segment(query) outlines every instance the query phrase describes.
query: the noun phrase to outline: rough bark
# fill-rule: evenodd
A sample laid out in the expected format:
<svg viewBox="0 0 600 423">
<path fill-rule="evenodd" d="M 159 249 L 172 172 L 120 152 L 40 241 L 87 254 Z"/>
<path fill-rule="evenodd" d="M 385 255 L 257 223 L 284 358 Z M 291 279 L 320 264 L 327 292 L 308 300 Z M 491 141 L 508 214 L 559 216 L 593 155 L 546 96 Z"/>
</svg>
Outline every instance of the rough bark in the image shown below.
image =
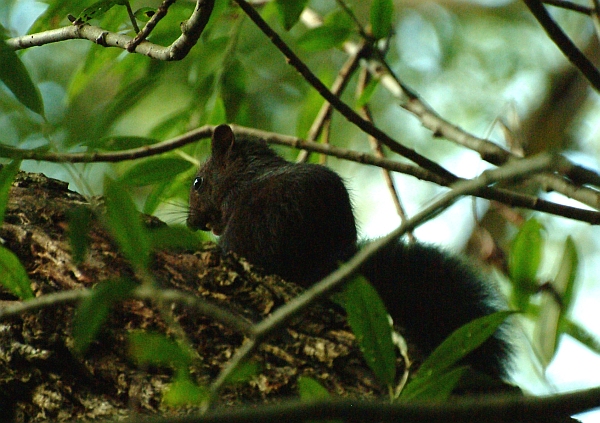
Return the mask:
<svg viewBox="0 0 600 423">
<path fill-rule="evenodd" d="M 144 301 L 128 300 L 115 307 L 101 334 L 83 358 L 74 353 L 71 323 L 75 304 L 59 304 L 0 321 L 0 414 L 20 422 L 87 420 L 130 415 L 134 413 L 178 413 L 186 410 L 167 410 L 160 398 L 171 377 L 170 369 L 142 369 L 132 362 L 127 350 L 127 334 L 134 329 L 170 333 L 156 309 Z M 93 287 L 102 281 L 123 276 L 133 277 L 133 272 L 100 223 L 94 222 L 90 229 L 90 250 L 84 264 L 73 263 L 68 235 L 70 209 L 89 203 L 80 195 L 68 190 L 67 184 L 38 174 L 20 173 L 11 190 L 4 224 L 0 229 L 0 242 L 18 256 L 28 273 L 36 296 L 59 291 Z M 271 401 L 286 396 L 296 396 L 296 380 L 301 375 L 313 376 L 335 394 L 369 396 L 380 393 L 359 353 L 343 316 L 332 303 L 319 304 L 261 347 L 254 357 L 262 366 L 261 373 L 248 382 L 225 390 L 217 402 L 224 404 Z M 252 321 L 257 321 L 298 293 L 300 289 L 276 277 L 261 277 L 243 260 L 221 255 L 213 244 L 207 244 L 200 252 L 154 252 L 152 270 L 162 286 L 192 293 L 234 311 Z M 199 383 L 209 384 L 243 340 L 243 336 L 218 323 L 182 307 L 176 307 L 173 312 L 201 359 L 194 373 Z M 0 287 L 0 307 L 12 304 L 19 299 Z M 155 218 L 145 217 L 146 225 L 153 226 L 164 224 Z"/>
</svg>

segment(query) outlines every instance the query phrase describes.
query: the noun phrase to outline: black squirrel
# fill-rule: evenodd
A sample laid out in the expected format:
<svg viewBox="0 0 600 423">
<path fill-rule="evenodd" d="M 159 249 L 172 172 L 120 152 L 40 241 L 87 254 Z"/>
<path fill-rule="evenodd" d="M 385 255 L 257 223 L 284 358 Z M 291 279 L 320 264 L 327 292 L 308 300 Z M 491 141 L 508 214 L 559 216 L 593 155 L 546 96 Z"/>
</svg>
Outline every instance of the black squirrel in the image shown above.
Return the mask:
<svg viewBox="0 0 600 423">
<path fill-rule="evenodd" d="M 237 139 L 228 125 L 220 125 L 213 131 L 211 156 L 200 168 L 192 184 L 187 224 L 191 229 L 211 230 L 220 237 L 219 244 L 223 250 L 236 253 L 270 274 L 275 274 L 306 287 L 323 278 L 358 251 L 357 232 L 351 202 L 343 181 L 337 173 L 321 165 L 289 162 L 278 156 L 264 141 Z M 456 329 L 474 319 L 497 311 L 496 298 L 493 291 L 470 266 L 460 259 L 432 247 L 418 243 L 407 244 L 399 241 L 383 249 L 361 268 L 361 272 L 378 291 L 395 323 L 402 327 L 408 341 L 416 345 L 422 353 L 428 354 Z M 475 369 L 499 378 L 506 377 L 510 347 L 501 329 L 465 359 Z"/>
</svg>

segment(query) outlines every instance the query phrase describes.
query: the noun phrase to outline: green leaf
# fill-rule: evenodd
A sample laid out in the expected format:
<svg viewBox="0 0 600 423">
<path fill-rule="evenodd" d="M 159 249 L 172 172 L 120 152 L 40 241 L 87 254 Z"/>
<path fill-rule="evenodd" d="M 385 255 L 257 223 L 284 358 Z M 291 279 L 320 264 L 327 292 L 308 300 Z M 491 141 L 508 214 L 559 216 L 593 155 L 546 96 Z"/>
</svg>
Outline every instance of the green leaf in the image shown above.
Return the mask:
<svg viewBox="0 0 600 423">
<path fill-rule="evenodd" d="M 138 163 L 126 171 L 119 179 L 122 184 L 130 186 L 141 186 L 150 185 L 167 181 L 171 181 L 181 173 L 191 169 L 194 165 L 187 160 L 181 158 L 171 157 L 166 157 L 162 158 L 152 158 Z"/>
<path fill-rule="evenodd" d="M 225 103 L 221 96 L 217 96 L 214 102 L 214 106 L 210 110 L 210 114 L 207 123 L 216 125 L 221 123 L 227 121 Z"/>
<path fill-rule="evenodd" d="M 179 371 L 185 371 L 192 361 L 193 354 L 179 343 L 159 333 L 148 333 L 140 331 L 135 331 L 130 334 L 128 340 L 130 354 L 140 365 L 152 365 L 166 367 L 171 367 Z"/>
<path fill-rule="evenodd" d="M 198 385 L 191 380 L 189 373 L 182 372 L 178 372 L 172 384 L 167 387 L 162 399 L 165 404 L 172 407 L 179 407 L 191 404 L 200 404 L 209 401 L 211 397 L 210 390 L 206 387 Z"/>
<path fill-rule="evenodd" d="M 322 25 L 316 28 L 310 30 L 303 34 L 298 40 L 298 45 L 308 51 L 318 51 L 325 50 L 339 46 L 348 39 L 354 30 L 354 24 L 347 14 L 342 11 L 336 11 L 326 17 Z"/>
<path fill-rule="evenodd" d="M 198 250 L 203 240 L 197 235 L 197 233 L 190 230 L 185 226 L 166 226 L 154 229 L 149 231 L 152 248 L 156 250 Z"/>
<path fill-rule="evenodd" d="M 566 241 L 562 257 L 557 275 L 549 288 L 561 299 L 559 304 L 554 295 L 543 291 L 539 314 L 534 333 L 534 339 L 540 361 L 544 367 L 549 365 L 556 353 L 560 337 L 566 328 L 566 317 L 571 309 L 574 287 L 577 273 L 578 263 L 578 255 L 572 238 L 568 237 Z"/>
<path fill-rule="evenodd" d="M 300 376 L 297 381 L 298 391 L 301 399 L 306 401 L 313 400 L 317 400 L 326 399 L 330 397 L 330 395 L 326 388 L 323 387 L 319 382 L 314 379 L 309 377 Z"/>
<path fill-rule="evenodd" d="M 579 263 L 578 254 L 575 245 L 571 236 L 568 236 L 565 242 L 563 255 L 560 263 L 558 272 L 553 284 L 556 291 L 561 296 L 562 306 L 562 314 L 565 315 L 571 310 L 574 289 Z"/>
<path fill-rule="evenodd" d="M 227 121 L 234 121 L 242 104 L 246 96 L 246 88 L 247 72 L 240 60 L 233 59 L 226 62 L 225 66 L 227 71 L 222 74 L 220 94 L 225 107 Z"/>
<path fill-rule="evenodd" d="M 111 234 L 117 242 L 125 256 L 133 265 L 136 269 L 147 268 L 149 261 L 150 243 L 148 235 L 146 230 L 143 226 L 138 212 L 131 198 L 119 182 L 106 177 L 105 185 L 106 221 Z"/>
<path fill-rule="evenodd" d="M 460 381 L 463 376 L 468 369 L 468 366 L 461 366 L 432 374 L 426 378 L 415 378 L 405 387 L 401 394 L 400 398 L 402 401 L 417 400 L 442 401 L 446 401 Z"/>
<path fill-rule="evenodd" d="M 231 385 L 243 383 L 248 381 L 259 373 L 261 368 L 260 364 L 256 362 L 243 362 L 238 364 L 234 370 L 229 374 L 226 380 L 226 384 Z"/>
<path fill-rule="evenodd" d="M 564 332 L 583 344 L 584 345 L 597 354 L 600 354 L 600 338 L 583 327 L 567 318 L 565 318 L 563 323 L 564 327 Z"/>
<path fill-rule="evenodd" d="M 302 12 L 305 8 L 308 3 L 308 0 L 276 0 L 275 3 L 279 12 L 281 20 L 283 25 L 286 30 L 290 30 L 298 21 Z"/>
<path fill-rule="evenodd" d="M 82 24 L 87 22 L 95 18 L 99 18 L 103 15 L 109 10 L 116 5 L 123 5 L 125 1 L 121 0 L 101 0 L 84 9 L 77 17 L 73 24 Z"/>
<path fill-rule="evenodd" d="M 21 103 L 34 112 L 43 116 L 44 112 L 43 100 L 37 86 L 33 83 L 27 70 L 19 58 L 16 52 L 7 45 L 5 41 L 4 29 L 0 24 L 0 79 Z"/>
<path fill-rule="evenodd" d="M 416 373 L 413 379 L 401 393 L 401 399 L 406 400 L 415 398 L 424 399 L 441 399 L 450 394 L 468 367 L 451 368 L 457 363 L 478 347 L 493 334 L 509 315 L 515 313 L 511 311 L 500 311 L 474 320 L 470 322 L 453 332 L 445 341 L 440 344 L 424 362 Z M 437 383 L 439 386 L 440 393 L 435 392 Z"/>
<path fill-rule="evenodd" d="M 93 215 L 93 212 L 88 207 L 80 206 L 81 207 L 76 207 L 69 212 L 69 236 L 73 257 L 73 261 L 76 263 L 82 263 L 85 259 L 89 245 L 89 230 Z"/>
<path fill-rule="evenodd" d="M 375 79 L 371 79 L 359 97 L 356 102 L 356 108 L 360 108 L 364 106 L 369 103 L 376 89 L 379 85 L 379 81 Z"/>
<path fill-rule="evenodd" d="M 146 197 L 142 211 L 146 214 L 151 215 L 155 212 L 159 205 L 164 201 L 165 197 L 165 193 L 169 191 L 172 187 L 174 181 L 162 181 L 164 182 L 153 185 L 151 190 Z"/>
<path fill-rule="evenodd" d="M 330 398 L 330 394 L 319 382 L 312 378 L 303 376 L 300 376 L 297 381 L 298 390 L 300 397 L 303 401 L 313 401 L 322 400 Z M 339 420 L 324 420 L 312 421 L 312 420 L 305 423 L 343 423 Z"/>
<path fill-rule="evenodd" d="M 514 313 L 513 311 L 500 311 L 495 313 L 478 318 L 464 325 L 455 331 L 443 342 L 439 345 L 423 363 L 416 374 L 414 378 L 424 375 L 429 375 L 443 371 L 449 368 L 465 357 L 469 353 L 477 348 L 491 336 L 506 319 L 510 315 Z"/>
<path fill-rule="evenodd" d="M 513 291 L 514 301 L 517 308 L 521 310 L 525 310 L 529 302 L 529 297 L 538 291 L 537 274 L 542 257 L 543 241 L 543 237 L 542 233 L 543 227 L 536 219 L 530 219 L 523 224 L 512 243 L 509 255 L 509 274 L 514 287 Z"/>
<path fill-rule="evenodd" d="M 5 213 L 8 201 L 10 189 L 15 178 L 20 168 L 21 160 L 13 160 L 12 162 L 6 165 L 2 166 L 0 164 L 0 227 L 4 220 Z"/>
<path fill-rule="evenodd" d="M 0 283 L 16 296 L 23 300 L 30 299 L 34 297 L 31 287 L 31 283 L 25 270 L 18 258 L 14 253 L 1 245 L 0 246 Z"/>
<path fill-rule="evenodd" d="M 147 22 L 153 17 L 156 12 L 156 8 L 146 7 L 144 7 L 139 9 L 134 12 L 134 15 L 136 19 L 142 22 Z"/>
<path fill-rule="evenodd" d="M 342 304 L 347 314 L 348 322 L 356 338 L 365 360 L 374 373 L 379 382 L 385 386 L 389 386 L 394 383 L 396 372 L 396 356 L 392 338 L 392 330 L 384 304 L 375 289 L 362 276 L 358 276 L 345 285 Z"/>
<path fill-rule="evenodd" d="M 370 11 L 370 20 L 372 33 L 375 39 L 381 39 L 390 36 L 392 29 L 392 22 L 394 14 L 394 6 L 392 0 L 373 0 Z"/>
<path fill-rule="evenodd" d="M 110 280 L 99 283 L 92 291 L 90 295 L 81 301 L 74 315 L 72 332 L 74 340 L 74 347 L 77 352 L 84 353 L 95 338 L 108 316 L 112 305 L 129 297 L 130 293 L 138 286 L 135 282 L 125 279 L 120 279 L 116 280 Z"/>
<path fill-rule="evenodd" d="M 158 142 L 156 139 L 143 137 L 129 136 L 111 136 L 109 137 L 105 137 L 85 143 L 85 145 L 94 150 L 118 151 L 148 146 Z"/>
</svg>

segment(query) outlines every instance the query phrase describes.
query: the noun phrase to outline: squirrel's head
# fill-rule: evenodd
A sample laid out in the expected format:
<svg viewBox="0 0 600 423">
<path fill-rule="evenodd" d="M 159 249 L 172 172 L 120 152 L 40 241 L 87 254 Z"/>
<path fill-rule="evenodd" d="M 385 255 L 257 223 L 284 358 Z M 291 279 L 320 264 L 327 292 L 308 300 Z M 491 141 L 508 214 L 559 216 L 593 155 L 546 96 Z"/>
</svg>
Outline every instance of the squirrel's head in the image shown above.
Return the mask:
<svg viewBox="0 0 600 423">
<path fill-rule="evenodd" d="M 227 224 L 231 208 L 235 202 L 235 198 L 238 194 L 242 190 L 259 175 L 286 162 L 268 147 L 264 141 L 237 139 L 229 125 L 218 125 L 213 132 L 211 143 L 211 156 L 199 169 L 193 181 L 190 191 L 187 225 L 192 229 L 210 230 L 217 235 L 221 234 Z"/>
<path fill-rule="evenodd" d="M 188 227 L 195 230 L 213 231 L 217 235 L 221 234 L 225 225 L 225 221 L 222 210 L 222 206 L 226 185 L 228 171 L 228 158 L 235 145 L 235 137 L 229 125 L 219 125 L 213 132 L 211 144 L 212 153 L 210 158 L 199 168 L 191 186 L 189 200 L 189 210 L 187 220 Z"/>
</svg>

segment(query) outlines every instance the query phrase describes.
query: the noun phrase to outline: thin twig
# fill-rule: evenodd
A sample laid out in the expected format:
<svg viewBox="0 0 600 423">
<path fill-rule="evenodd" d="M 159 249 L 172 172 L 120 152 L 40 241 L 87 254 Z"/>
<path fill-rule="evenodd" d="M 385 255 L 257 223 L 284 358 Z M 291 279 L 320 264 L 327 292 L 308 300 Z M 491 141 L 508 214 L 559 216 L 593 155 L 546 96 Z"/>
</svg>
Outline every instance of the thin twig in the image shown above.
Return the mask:
<svg viewBox="0 0 600 423">
<path fill-rule="evenodd" d="M 136 37 L 127 44 L 126 49 L 129 53 L 135 51 L 136 47 L 149 36 L 152 31 L 156 26 L 160 20 L 166 16 L 168 9 L 171 5 L 175 3 L 175 0 L 164 0 L 160 6 L 157 9 L 153 16 L 149 20 L 141 31 L 138 28 Z"/>
<path fill-rule="evenodd" d="M 450 180 L 456 180 L 456 176 L 451 173 L 437 163 L 398 143 L 392 138 L 378 128 L 374 127 L 371 123 L 363 119 L 350 107 L 335 96 L 329 90 L 310 70 L 287 45 L 275 31 L 265 22 L 257 11 L 248 3 L 244 0 L 235 0 L 244 11 L 257 26 L 285 56 L 289 64 L 293 66 L 305 79 L 312 87 L 316 89 L 323 98 L 332 104 L 334 108 L 340 112 L 348 121 L 354 124 L 367 133 L 373 136 L 393 151 L 405 157 L 424 168 Z"/>
<path fill-rule="evenodd" d="M 543 3 L 560 8 L 577 12 L 582 13 L 587 15 L 591 15 L 594 13 L 594 9 L 568 1 L 562 0 L 543 0 Z"/>
<path fill-rule="evenodd" d="M 350 79 L 358 67 L 361 58 L 364 52 L 364 44 L 354 55 L 353 53 L 339 71 L 336 79 L 332 85 L 331 90 L 332 94 L 338 97 L 340 96 L 347 86 Z M 328 121 L 330 125 L 333 108 L 329 102 L 325 101 L 320 109 L 307 134 L 306 140 L 311 141 L 316 141 L 321 134 Z M 308 157 L 307 150 L 303 150 L 296 160 L 299 162 L 305 162 Z"/>
<path fill-rule="evenodd" d="M 116 152 L 92 153 L 61 153 L 45 152 L 38 150 L 24 150 L 0 145 L 0 157 L 42 161 L 80 163 L 105 162 L 116 162 L 141 158 L 164 153 L 211 136 L 214 126 L 206 125 L 180 136 L 149 146 Z M 264 139 L 268 142 L 298 149 L 303 149 L 356 162 L 375 166 L 412 176 L 418 179 L 434 183 L 443 186 L 448 186 L 460 179 L 447 180 L 434 173 L 417 166 L 346 149 L 326 144 L 305 141 L 295 137 L 232 125 L 237 135 Z M 487 188 L 479 192 L 479 197 L 500 202 L 512 207 L 519 207 L 539 211 L 593 224 L 600 224 L 600 212 L 550 202 L 533 196 L 498 188 Z"/>
<path fill-rule="evenodd" d="M 451 123 L 440 116 L 403 83 L 399 79 L 386 63 L 372 59 L 364 61 L 364 65 L 375 78 L 395 97 L 404 109 L 414 114 L 421 122 L 423 126 L 431 130 L 436 137 L 442 137 L 477 152 L 481 158 L 489 163 L 499 166 L 516 157 L 513 153 L 486 139 L 478 137 Z M 535 179 L 548 190 L 552 190 L 574 199 L 596 209 L 600 208 L 600 193 L 596 190 L 575 185 L 565 179 L 565 177 L 580 184 L 587 184 L 600 186 L 600 175 L 590 170 L 574 165 L 569 170 L 569 175 L 538 175 Z"/>
<path fill-rule="evenodd" d="M 526 5 L 534 16 L 542 26 L 550 38 L 569 60 L 572 64 L 578 68 L 590 83 L 595 90 L 600 92 L 600 73 L 598 70 L 577 47 L 552 18 L 540 0 L 523 0 Z"/>
<path fill-rule="evenodd" d="M 196 296 L 181 291 L 170 289 L 159 289 L 146 286 L 140 287 L 133 291 L 132 297 L 141 300 L 160 300 L 166 302 L 171 302 L 181 304 L 196 310 L 200 313 L 215 320 L 232 329 L 245 334 L 251 333 L 251 325 L 246 320 L 235 315 L 223 309 Z M 88 289 L 77 289 L 79 290 L 63 291 L 43 295 L 27 301 L 16 301 L 11 304 L 0 307 L 0 320 L 10 317 L 60 304 L 71 303 L 76 302 L 88 297 L 92 294 L 92 290 Z"/>
<path fill-rule="evenodd" d="M 401 221 L 408 219 L 406 213 L 403 207 L 396 187 L 390 171 L 386 169 L 382 169 L 383 176 L 391 196 L 397 212 L 400 217 Z M 364 91 L 370 79 L 368 71 L 363 68 L 360 73 L 356 93 L 356 97 L 359 98 L 364 94 Z M 372 149 L 374 152 L 376 157 L 383 158 L 385 157 L 380 144 L 374 137 L 368 136 Z M 366 119 L 373 122 L 373 118 L 370 109 L 367 104 L 360 107 L 360 114 Z M 414 242 L 415 238 L 413 232 L 408 232 L 407 236 L 410 242 Z"/>
<path fill-rule="evenodd" d="M 450 186 L 454 181 L 449 181 L 433 173 L 419 167 L 387 159 L 382 159 L 368 154 L 351 151 L 330 145 L 307 142 L 295 137 L 282 135 L 254 129 L 240 127 L 232 125 L 234 132 L 256 138 L 260 138 L 272 143 L 300 149 L 305 149 L 360 163 L 372 165 L 413 176 L 419 179 L 435 183 L 444 186 Z M 488 187 L 479 191 L 476 196 L 487 199 L 497 201 L 512 207 L 520 207 L 565 217 L 593 224 L 600 224 L 600 213 L 594 210 L 588 210 L 550 202 L 533 196 L 499 188 Z M 573 166 L 571 163 L 563 170 L 570 173 Z M 565 158 L 561 159 L 568 162 Z"/>
<path fill-rule="evenodd" d="M 74 39 L 86 39 L 107 47 L 117 47 L 125 50 L 134 39 L 127 35 L 109 31 L 92 25 L 85 24 L 83 25 L 73 25 L 43 32 L 13 38 L 6 40 L 7 45 L 16 50 Z M 170 45 L 166 47 L 142 40 L 135 48 L 134 52 L 162 61 L 173 61 L 183 59 L 197 42 L 211 15 L 215 0 L 197 0 L 195 9 L 191 16 L 182 26 L 182 34 Z"/>
</svg>

